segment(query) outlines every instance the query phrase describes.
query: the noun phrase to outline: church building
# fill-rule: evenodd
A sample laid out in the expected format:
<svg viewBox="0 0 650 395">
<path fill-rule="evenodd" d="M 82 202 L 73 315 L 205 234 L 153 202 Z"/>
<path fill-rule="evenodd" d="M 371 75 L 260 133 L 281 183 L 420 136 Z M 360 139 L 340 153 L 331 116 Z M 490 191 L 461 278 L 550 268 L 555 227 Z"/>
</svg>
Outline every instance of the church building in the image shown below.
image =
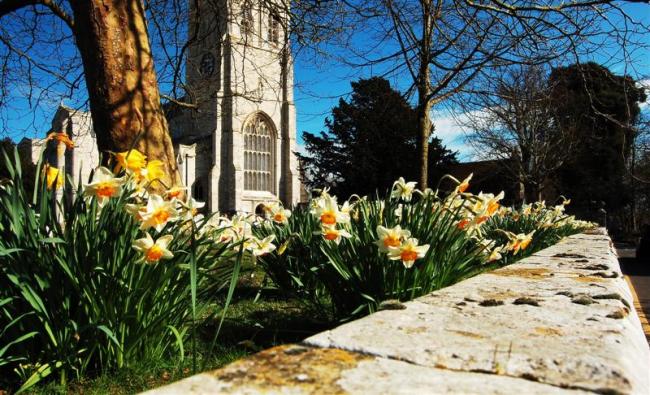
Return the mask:
<svg viewBox="0 0 650 395">
<path fill-rule="evenodd" d="M 296 150 L 296 118 L 293 100 L 293 64 L 285 31 L 288 16 L 274 7 L 270 9 L 263 5 L 270 3 L 245 0 L 220 0 L 211 4 L 219 3 L 218 12 L 213 9 L 192 9 L 190 21 L 195 20 L 192 13 L 201 12 L 200 24 L 196 29 L 199 40 L 189 47 L 185 69 L 187 90 L 195 109 L 167 102 L 165 108 L 182 182 L 195 199 L 206 202 L 211 211 L 230 212 L 253 212 L 261 202 L 280 199 L 287 207 L 299 202 L 302 188 L 299 178 Z M 61 167 L 76 180 L 86 180 L 92 168 L 98 165 L 99 159 L 90 114 L 61 106 L 55 115 L 52 124 L 52 131 L 66 131 L 71 137 L 77 148 L 66 152 L 65 163 L 58 163 L 56 156 L 49 155 L 48 160 L 53 166 Z M 18 145 L 21 150 L 36 160 L 44 140 L 24 140 Z M 205 1 L 191 2 L 201 7 Z M 190 30 L 195 28 L 191 21 Z"/>
</svg>

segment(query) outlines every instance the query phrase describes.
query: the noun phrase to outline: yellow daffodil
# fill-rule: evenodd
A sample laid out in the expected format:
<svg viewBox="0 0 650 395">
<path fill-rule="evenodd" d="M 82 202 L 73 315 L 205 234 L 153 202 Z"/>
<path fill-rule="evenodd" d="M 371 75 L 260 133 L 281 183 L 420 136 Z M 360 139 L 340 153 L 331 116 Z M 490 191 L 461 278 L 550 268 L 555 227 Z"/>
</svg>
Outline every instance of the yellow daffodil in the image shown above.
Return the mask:
<svg viewBox="0 0 650 395">
<path fill-rule="evenodd" d="M 60 172 L 58 168 L 50 166 L 48 163 L 44 166 L 47 189 L 51 191 L 54 187 L 57 190 L 62 189 L 64 184 L 64 175 L 60 174 Z"/>
<path fill-rule="evenodd" d="M 116 153 L 114 154 L 117 164 L 114 170 L 117 174 L 121 169 L 127 169 L 127 170 L 135 173 L 139 173 L 142 169 L 146 167 L 146 156 L 137 150 L 133 149 L 128 151 Z"/>
<path fill-rule="evenodd" d="M 255 237 L 251 237 L 244 243 L 244 247 L 251 252 L 253 256 L 261 256 L 269 253 L 275 250 L 276 246 L 272 243 L 276 237 L 273 234 L 262 239 L 259 239 Z"/>
<path fill-rule="evenodd" d="M 173 235 L 165 235 L 158 238 L 155 242 L 149 233 L 146 233 L 146 237 L 136 240 L 133 245 L 133 248 L 142 253 L 145 261 L 150 264 L 155 263 L 162 259 L 169 259 L 173 257 L 173 253 L 166 248 L 173 239 Z"/>
<path fill-rule="evenodd" d="M 150 194 L 145 210 L 141 212 L 142 221 L 140 229 L 145 230 L 152 227 L 159 232 L 163 229 L 168 222 L 178 220 L 178 212 L 173 202 L 165 201 L 161 196 L 154 194 Z"/>
<path fill-rule="evenodd" d="M 124 183 L 124 179 L 115 177 L 113 173 L 106 167 L 99 167 L 94 172 L 90 183 L 84 185 L 84 194 L 87 196 L 96 197 L 99 206 L 102 207 L 110 198 L 119 196 L 121 192 L 121 188 Z"/>
<path fill-rule="evenodd" d="M 140 170 L 139 177 L 145 180 L 150 183 L 156 180 L 162 180 L 165 176 L 164 165 L 162 161 L 158 160 L 150 160 L 143 169 Z"/>
<path fill-rule="evenodd" d="M 332 241 L 338 245 L 341 242 L 342 238 L 349 238 L 353 236 L 350 233 L 342 229 L 338 229 L 334 227 L 324 227 L 319 231 L 313 233 L 322 235 L 325 240 Z"/>
<path fill-rule="evenodd" d="M 389 247 L 388 258 L 391 260 L 401 260 L 405 268 L 411 268 L 416 260 L 424 257 L 429 249 L 429 244 L 422 245 L 418 245 L 418 240 L 414 238 L 407 238 L 399 247 Z"/>
<path fill-rule="evenodd" d="M 402 241 L 410 237 L 411 233 L 407 230 L 404 230 L 398 225 L 392 228 L 387 228 L 380 225 L 377 228 L 378 239 L 375 243 L 379 248 L 380 252 L 388 252 L 390 247 L 398 247 L 401 245 Z"/>
<path fill-rule="evenodd" d="M 415 186 L 417 185 L 417 182 L 406 182 L 404 178 L 400 177 L 393 185 L 391 193 L 391 198 L 397 199 L 401 199 L 404 201 L 408 202 L 412 199 L 412 195 L 415 190 Z"/>
</svg>

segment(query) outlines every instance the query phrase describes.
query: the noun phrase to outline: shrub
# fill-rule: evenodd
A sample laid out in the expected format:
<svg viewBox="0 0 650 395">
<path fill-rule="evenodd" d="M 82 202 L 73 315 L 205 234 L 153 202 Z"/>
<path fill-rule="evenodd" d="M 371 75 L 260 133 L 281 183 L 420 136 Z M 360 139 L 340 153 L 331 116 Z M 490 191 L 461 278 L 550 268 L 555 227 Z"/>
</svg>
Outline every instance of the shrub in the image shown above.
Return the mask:
<svg viewBox="0 0 650 395">
<path fill-rule="evenodd" d="M 196 216 L 196 202 L 179 200 L 170 196 L 166 199 L 145 190 L 155 175 L 156 161 L 142 163 L 142 169 L 122 170 L 118 177 L 106 168 L 97 168 L 89 185 L 79 188 L 66 206 L 56 199 L 64 180 L 55 168 L 44 166 L 37 170 L 37 190 L 30 194 L 24 189 L 18 155 L 14 151 L 14 158 L 4 155 L 10 177 L 0 187 L 0 339 L 3 345 L 0 349 L 0 376 L 8 380 L 12 373 L 18 373 L 23 390 L 55 372 L 63 384 L 70 378 L 131 365 L 146 359 L 176 352 L 182 359 L 193 319 L 198 315 L 200 297 L 227 283 L 237 266 L 235 244 L 214 242 L 215 230 L 206 231 L 200 216 Z"/>
</svg>

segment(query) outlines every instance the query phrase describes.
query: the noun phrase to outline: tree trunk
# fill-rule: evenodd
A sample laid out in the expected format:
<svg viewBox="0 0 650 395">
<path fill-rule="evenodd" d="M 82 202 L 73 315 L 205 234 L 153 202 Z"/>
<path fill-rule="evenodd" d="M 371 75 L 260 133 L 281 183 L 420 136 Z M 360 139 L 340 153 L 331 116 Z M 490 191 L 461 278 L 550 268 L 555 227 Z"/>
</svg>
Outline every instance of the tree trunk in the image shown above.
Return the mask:
<svg viewBox="0 0 650 395">
<path fill-rule="evenodd" d="M 429 113 L 431 108 L 431 104 L 427 101 L 418 105 L 418 125 L 419 127 L 418 140 L 420 167 L 420 173 L 419 186 L 423 191 L 428 185 L 428 176 L 429 140 L 431 129 L 431 122 L 429 117 Z"/>
<path fill-rule="evenodd" d="M 133 147 L 145 154 L 149 160 L 157 159 L 163 161 L 166 177 L 161 181 L 166 185 L 153 185 L 159 191 L 168 186 L 181 184 L 168 127 L 162 108 L 146 23 L 144 7 L 141 0 L 77 0 L 71 2 L 75 20 L 75 37 L 83 63 L 93 122 L 99 150 L 103 153 L 125 151 Z"/>
<path fill-rule="evenodd" d="M 431 123 L 430 116 L 431 104 L 430 71 L 429 67 L 430 59 L 430 52 L 432 36 L 432 0 L 421 0 L 420 4 L 422 8 L 422 38 L 418 55 L 420 64 L 419 65 L 417 84 L 418 94 L 418 121 L 419 125 L 418 142 L 420 166 L 420 176 L 419 185 L 421 190 L 427 189 L 428 183 L 429 141 L 431 130 Z"/>
</svg>

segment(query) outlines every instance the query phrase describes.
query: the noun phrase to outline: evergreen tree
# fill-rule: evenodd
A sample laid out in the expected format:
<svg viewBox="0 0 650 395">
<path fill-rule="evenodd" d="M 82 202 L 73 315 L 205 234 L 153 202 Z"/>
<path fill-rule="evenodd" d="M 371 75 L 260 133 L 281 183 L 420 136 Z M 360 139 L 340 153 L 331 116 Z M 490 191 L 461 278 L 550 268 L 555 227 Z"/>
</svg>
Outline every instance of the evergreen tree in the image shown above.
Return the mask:
<svg viewBox="0 0 650 395">
<path fill-rule="evenodd" d="M 409 180 L 416 180 L 418 176 L 418 157 L 416 145 L 418 132 L 418 114 L 402 96 L 399 92 L 391 88 L 389 82 L 382 78 L 374 77 L 351 83 L 353 92 L 348 102 L 341 99 L 325 122 L 326 132 L 322 131 L 318 134 L 303 132 L 307 155 L 299 155 L 302 164 L 305 181 L 308 186 L 314 188 L 330 187 L 333 193 L 345 197 L 355 193 L 361 195 L 372 194 L 377 190 L 382 191 L 390 187 L 395 180 L 401 176 Z M 444 174 L 445 166 L 456 161 L 455 154 L 444 147 L 439 139 L 433 138 L 430 143 L 429 154 L 430 175 L 429 182 L 435 185 L 438 178 Z"/>
</svg>

